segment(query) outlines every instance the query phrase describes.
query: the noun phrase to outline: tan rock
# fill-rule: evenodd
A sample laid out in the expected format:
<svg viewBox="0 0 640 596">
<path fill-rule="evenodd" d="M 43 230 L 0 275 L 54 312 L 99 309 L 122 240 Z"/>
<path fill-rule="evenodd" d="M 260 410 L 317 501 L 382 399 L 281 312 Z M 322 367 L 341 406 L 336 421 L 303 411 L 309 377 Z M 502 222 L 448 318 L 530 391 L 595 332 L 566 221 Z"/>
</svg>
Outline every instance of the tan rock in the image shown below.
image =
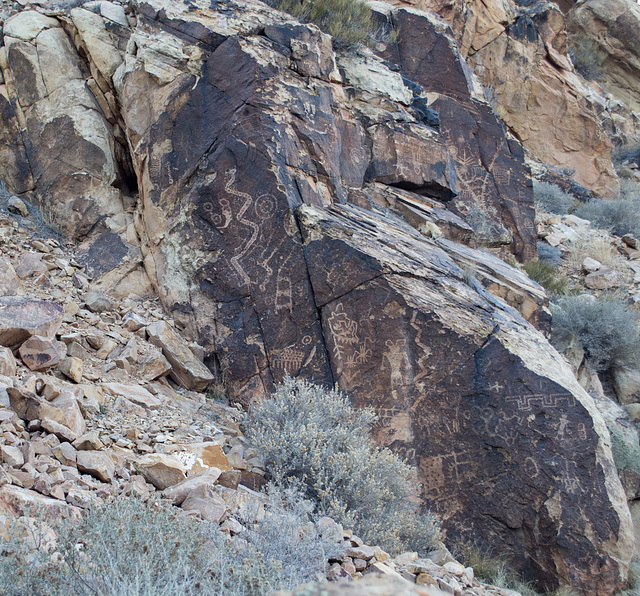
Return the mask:
<svg viewBox="0 0 640 596">
<path fill-rule="evenodd" d="M 596 271 L 602 267 L 602 264 L 598 261 L 590 257 L 586 257 L 582 264 L 582 268 L 583 272 L 588 274 Z"/>
<path fill-rule="evenodd" d="M 15 376 L 16 372 L 16 362 L 12 352 L 9 348 L 0 347 L 0 374 L 7 377 L 11 377 Z"/>
<path fill-rule="evenodd" d="M 105 447 L 99 437 L 98 431 L 91 431 L 86 433 L 79 437 L 73 444 L 76 449 L 80 451 L 86 451 L 99 450 Z"/>
<path fill-rule="evenodd" d="M 152 484 L 159 490 L 163 490 L 180 482 L 186 479 L 185 469 L 180 460 L 171 455 L 157 453 L 144 456 L 133 463 L 135 468 L 148 482 Z"/>
<path fill-rule="evenodd" d="M 48 268 L 42 261 L 38 253 L 25 253 L 20 256 L 18 264 L 15 271 L 20 279 L 26 279 L 36 275 L 48 272 Z"/>
<path fill-rule="evenodd" d="M 160 348 L 172 367 L 171 375 L 177 383 L 188 389 L 202 391 L 215 379 L 211 373 L 193 354 L 184 340 L 178 336 L 166 322 L 158 321 L 146 327 L 150 342 Z"/>
<path fill-rule="evenodd" d="M 64 442 L 52 449 L 53 458 L 54 457 L 64 465 L 74 467 L 76 467 L 77 457 L 77 451 L 69 442 Z"/>
<path fill-rule="evenodd" d="M 223 500 L 215 495 L 209 497 L 189 496 L 183 501 L 181 506 L 183 510 L 192 512 L 196 511 L 201 519 L 218 524 L 226 512 L 226 506 Z"/>
<path fill-rule="evenodd" d="M 70 390 L 66 389 L 49 403 L 61 410 L 65 419 L 64 424 L 71 429 L 76 436 L 82 436 L 86 431 L 86 424 L 74 392 Z"/>
<path fill-rule="evenodd" d="M 599 84 L 627 104 L 633 111 L 640 111 L 640 52 L 637 41 L 640 37 L 640 9 L 636 3 L 619 0 L 588 0 L 576 4 L 568 15 L 567 28 L 569 35 L 569 44 L 576 52 L 582 44 L 583 61 L 588 60 L 588 66 L 597 72 Z M 590 53 L 584 57 L 584 52 Z"/>
<path fill-rule="evenodd" d="M 140 386 L 136 385 L 127 385 L 119 383 L 103 383 L 101 386 L 105 391 L 116 398 L 121 397 L 133 403 L 146 409 L 153 410 L 159 408 L 162 402 L 159 398 L 153 395 L 147 390 Z"/>
<path fill-rule="evenodd" d="M 640 402 L 640 371 L 634 368 L 623 367 L 625 368 L 615 368 L 613 371 L 613 384 L 616 395 L 620 403 L 624 405 Z"/>
<path fill-rule="evenodd" d="M 19 388 L 11 387 L 7 389 L 10 401 L 10 407 L 21 419 L 26 421 L 50 419 L 63 425 L 66 421 L 63 412 L 58 408 L 49 404 L 44 398 Z"/>
<path fill-rule="evenodd" d="M 590 274 L 585 277 L 585 285 L 591 289 L 606 290 L 618 287 L 621 280 L 620 274 L 609 268 L 603 267 L 598 270 Z"/>
<path fill-rule="evenodd" d="M 36 335 L 52 338 L 62 323 L 63 311 L 60 305 L 35 299 L 11 296 L 0 297 L 0 346 L 12 347 L 21 344 L 31 336 Z"/>
<path fill-rule="evenodd" d="M 165 489 L 162 494 L 164 498 L 170 499 L 175 506 L 180 506 L 185 499 L 193 492 L 202 489 L 202 487 L 211 487 L 216 483 L 221 474 L 220 470 L 216 468 L 210 468 L 197 474 L 190 476 L 186 479 Z"/>
<path fill-rule="evenodd" d="M 75 357 L 66 357 L 58 366 L 58 368 L 62 374 L 76 383 L 80 383 L 82 381 L 83 373 L 83 368 L 82 359 Z"/>
<path fill-rule="evenodd" d="M 113 481 L 115 474 L 115 464 L 113 459 L 110 454 L 104 451 L 77 451 L 77 468 L 82 472 L 88 473 L 94 476 L 100 480 L 109 483 Z"/>
<path fill-rule="evenodd" d="M 64 343 L 50 338 L 35 335 L 26 340 L 19 348 L 19 353 L 22 360 L 30 370 L 39 371 L 45 370 L 57 364 L 66 356 L 67 348 Z"/>
<path fill-rule="evenodd" d="M 80 514 L 78 510 L 63 503 L 55 499 L 44 497 L 36 492 L 9 485 L 6 485 L 0 488 L 0 512 L 13 515 L 24 515 L 29 509 L 38 508 L 45 516 L 49 516 L 53 519 L 72 517 L 76 517 Z"/>
<path fill-rule="evenodd" d="M 43 429 L 53 434 L 61 441 L 72 442 L 76 440 L 77 436 L 73 431 L 64 424 L 45 417 L 41 421 L 41 425 Z"/>
<path fill-rule="evenodd" d="M 18 468 L 22 467 L 24 463 L 24 457 L 22 453 L 19 448 L 15 446 L 5 445 L 0 445 L 0 454 L 2 458 L 2 463 L 6 464 L 11 467 Z"/>
<path fill-rule="evenodd" d="M 640 422 L 640 403 L 633 403 L 625 406 L 631 420 L 636 423 Z"/>
<path fill-rule="evenodd" d="M 17 14 L 8 19 L 4 26 L 4 33 L 5 35 L 26 41 L 30 41 L 36 37 L 42 30 L 54 27 L 60 27 L 60 23 L 55 19 L 44 15 L 34 10 L 29 10 Z"/>
<path fill-rule="evenodd" d="M 220 444 L 215 442 L 191 443 L 190 444 L 180 443 L 165 446 L 165 452 L 173 455 L 181 461 L 186 471 L 189 475 L 196 474 L 211 468 L 216 468 L 223 472 L 232 470 L 232 466 L 224 453 Z"/>
<path fill-rule="evenodd" d="M 101 345 L 96 354 L 97 357 L 104 360 L 108 358 L 111 353 L 118 345 L 113 339 L 107 337 L 103 340 Z"/>
<path fill-rule="evenodd" d="M 10 262 L 7 258 L 2 257 L 0 260 L 0 296 L 12 296 L 22 294 L 22 287 L 19 278 Z"/>
</svg>

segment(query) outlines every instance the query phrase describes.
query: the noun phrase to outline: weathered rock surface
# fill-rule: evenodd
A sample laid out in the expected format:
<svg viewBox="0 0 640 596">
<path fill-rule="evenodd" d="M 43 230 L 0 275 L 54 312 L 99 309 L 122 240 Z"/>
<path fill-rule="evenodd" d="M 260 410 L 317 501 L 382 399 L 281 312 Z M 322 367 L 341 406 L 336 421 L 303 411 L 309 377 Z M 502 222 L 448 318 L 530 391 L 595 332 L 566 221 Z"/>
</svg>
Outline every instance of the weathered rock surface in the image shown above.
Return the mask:
<svg viewBox="0 0 640 596">
<path fill-rule="evenodd" d="M 18 346 L 31 336 L 37 335 L 52 339 L 62 322 L 63 310 L 58 304 L 24 297 L 7 296 L 0 298 L 0 345 L 8 347 Z"/>
<path fill-rule="evenodd" d="M 492 292 L 519 307 L 523 315 L 541 324 L 546 300 L 538 288 L 488 257 L 482 258 L 478 283 L 467 284 L 459 265 L 481 258 L 458 241 L 496 246 L 526 260 L 536 255 L 530 176 L 520 144 L 503 130 L 442 21 L 413 10 L 379 10 L 403 31 L 397 44 L 350 59 L 334 56 L 329 37 L 250 0 L 230 13 L 202 0 L 187 5 L 151 0 L 133 7 L 134 19 L 108 19 L 94 6 L 73 9 L 70 17 L 47 20 L 28 10 L 5 30 L 2 97 L 9 96 L 1 136 L 23 129 L 26 146 L 4 145 L 9 181 L 27 158 L 37 201 L 68 236 L 83 240 L 85 274 L 71 269 L 78 288 L 101 276 L 125 295 L 145 272 L 180 331 L 204 347 L 205 367 L 188 350 L 170 348 L 158 339 L 170 326 L 151 322 L 148 326 L 182 384 L 202 389 L 217 371 L 233 399 L 244 403 L 263 397 L 286 373 L 347 390 L 358 405 L 372 405 L 381 417 L 375 436 L 418 466 L 425 501 L 441 514 L 451 536 L 472 534 L 485 548 L 513 552 L 515 568 L 553 588 L 563 581 L 589 594 L 610 594 L 623 581 L 631 551 L 629 510 L 612 462 L 608 433 L 591 399 L 540 334 Z M 157 383 L 153 393 L 126 381 L 127 367 L 136 365 L 130 330 L 122 328 L 96 342 L 70 336 L 76 358 L 94 349 L 102 368 L 87 368 L 87 382 L 117 369 L 126 378 L 102 384 L 119 415 L 140 420 L 181 396 Z M 151 484 L 161 490 L 185 479 L 185 467 L 161 435 L 149 428 L 154 447 L 138 439 L 138 432 L 102 437 L 119 449 L 150 453 L 130 463 Z M 48 402 L 19 392 L 15 408 L 21 417 L 67 442 L 84 433 Z M 255 514 L 255 493 L 216 485 L 216 492 L 239 519 Z M 82 311 L 83 319 L 101 330 L 117 319 Z M 403 194 L 395 216 L 374 206 Z M 134 495 L 152 491 L 137 474 L 128 488 Z M 133 201 L 125 188 L 135 180 L 140 196 Z M 93 452 L 77 451 L 78 468 Z M 82 492 L 65 498 L 85 503 Z"/>
<path fill-rule="evenodd" d="M 188 389 L 202 391 L 214 380 L 214 376 L 193 354 L 185 341 L 177 335 L 165 321 L 159 321 L 148 326 L 146 330 L 152 344 L 160 348 L 171 366 L 170 376 L 180 385 Z"/>
<path fill-rule="evenodd" d="M 637 41 L 640 37 L 640 8 L 636 2 L 621 0 L 587 0 L 582 2 L 578 2 L 568 15 L 567 28 L 569 46 L 589 48 L 591 52 L 592 68 L 597 70 L 597 82 L 627 104 L 633 111 L 640 112 L 640 50 Z"/>
<path fill-rule="evenodd" d="M 611 144 L 605 133 L 612 118 L 607 101 L 588 89 L 575 73 L 567 52 L 567 35 L 564 16 L 555 4 L 544 2 L 530 5 L 523 12 L 517 3 L 506 0 L 496 0 L 488 2 L 442 2 L 438 0 L 398 1 L 393 3 L 433 11 L 450 24 L 462 54 L 490 92 L 490 98 L 498 115 L 517 136 L 527 150 L 540 162 L 574 170 L 575 180 L 600 195 L 611 196 L 617 189 L 617 179 L 611 163 Z M 621 17 L 619 30 L 623 31 L 628 21 Z M 619 43 L 617 53 L 624 53 Z M 620 2 L 618 12 L 626 2 Z M 635 39 L 633 35 L 624 39 Z"/>
<path fill-rule="evenodd" d="M 19 348 L 19 353 L 22 360 L 31 370 L 45 370 L 59 363 L 66 355 L 67 350 L 66 345 L 62 342 L 48 338 L 35 335 L 26 340 Z"/>
<path fill-rule="evenodd" d="M 631 543 L 626 504 L 611 461 L 608 433 L 591 399 L 580 387 L 565 363 L 534 329 L 487 293 L 472 293 L 447 255 L 427 241 L 414 242 L 417 234 L 395 228 L 371 212 L 336 206 L 324 212 L 304 206 L 299 213 L 310 277 L 321 316 L 334 377 L 361 405 L 373 405 L 368 395 L 387 396 L 374 402 L 381 419 L 376 434 L 380 443 L 393 447 L 419 467 L 425 487 L 424 497 L 444 518 L 448 531 L 471 533 L 502 549 L 514 539 L 531 558 L 516 565 L 533 579 L 544 567 L 588 593 L 606 592 L 619 576 L 620 567 L 602 547 L 589 546 L 564 529 L 585 523 L 579 510 L 589 515 L 601 536 L 610 535 L 609 515 L 614 515 L 620 524 L 614 534 L 619 545 Z M 600 569 L 597 577 L 578 570 L 582 564 L 562 569 L 551 561 L 576 557 L 576 548 Z M 331 284 L 327 276 L 335 265 L 352 280 L 360 274 L 361 284 Z M 605 485 L 593 477 L 591 466 L 609 480 Z M 561 487 L 550 479 L 559 473 L 565 480 Z M 576 460 L 577 445 L 590 447 L 579 452 L 586 460 Z M 568 552 L 556 541 L 560 539 L 574 545 Z M 381 315 L 376 306 L 381 303 L 388 305 Z M 383 238 L 394 237 L 393 249 Z M 540 527 L 549 527 L 549 533 L 538 534 Z M 527 507 L 515 505 L 525 496 Z M 544 445 L 534 438 L 545 436 Z M 478 485 L 477 477 L 488 478 Z"/>
</svg>

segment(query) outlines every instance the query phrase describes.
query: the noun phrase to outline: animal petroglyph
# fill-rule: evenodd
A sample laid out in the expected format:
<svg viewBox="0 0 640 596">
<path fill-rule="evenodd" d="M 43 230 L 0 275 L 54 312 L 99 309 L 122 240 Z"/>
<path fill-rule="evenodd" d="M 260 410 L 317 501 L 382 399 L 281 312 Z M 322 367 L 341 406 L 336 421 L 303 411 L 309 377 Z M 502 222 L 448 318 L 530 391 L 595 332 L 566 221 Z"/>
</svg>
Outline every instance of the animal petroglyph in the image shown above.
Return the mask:
<svg viewBox="0 0 640 596">
<path fill-rule="evenodd" d="M 328 319 L 329 328 L 333 336 L 333 353 L 338 365 L 338 374 L 342 374 L 348 384 L 352 383 L 361 370 L 361 365 L 367 362 L 371 355 L 368 338 L 361 342 L 358 335 L 358 323 L 350 318 L 344 310 L 343 304 L 339 304 Z"/>
</svg>

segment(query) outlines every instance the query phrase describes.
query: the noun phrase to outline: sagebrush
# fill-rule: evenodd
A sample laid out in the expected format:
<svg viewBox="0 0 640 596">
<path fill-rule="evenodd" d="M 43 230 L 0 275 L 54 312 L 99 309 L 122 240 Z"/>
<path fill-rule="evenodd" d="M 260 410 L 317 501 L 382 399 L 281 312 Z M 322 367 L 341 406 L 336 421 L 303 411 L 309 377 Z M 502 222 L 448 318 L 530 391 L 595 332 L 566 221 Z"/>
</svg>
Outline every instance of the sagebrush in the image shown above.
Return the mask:
<svg viewBox="0 0 640 596">
<path fill-rule="evenodd" d="M 372 39 L 372 12 L 368 4 L 363 0 L 267 0 L 268 4 L 280 10 L 287 12 L 302 22 L 315 24 L 323 31 L 332 36 L 334 46 L 340 49 L 351 49 L 359 45 L 366 44 Z"/>
<path fill-rule="evenodd" d="M 367 542 L 378 544 L 393 552 L 410 549 L 426 552 L 433 548 L 440 536 L 436 518 L 428 512 L 417 513 L 412 504 L 415 495 L 410 478 L 414 470 L 389 450 L 376 447 L 371 436 L 371 429 L 377 418 L 371 409 L 356 410 L 338 389 L 326 389 L 304 381 L 287 378 L 276 390 L 272 397 L 251 408 L 246 424 L 246 434 L 264 458 L 268 472 L 277 484 L 301 486 L 320 512 L 352 529 Z"/>
<path fill-rule="evenodd" d="M 584 349 L 586 358 L 596 371 L 603 372 L 611 371 L 614 367 L 637 364 L 640 354 L 640 335 L 638 329 L 638 313 L 630 308 L 623 300 L 615 296 L 603 294 L 599 297 L 578 295 L 561 298 L 551 305 L 552 315 L 552 322 L 554 329 L 566 331 L 575 335 Z"/>
<path fill-rule="evenodd" d="M 574 213 L 580 217 L 589 220 L 596 227 L 607 231 L 620 237 L 626 234 L 631 234 L 640 238 L 640 196 L 632 197 L 622 193 L 621 198 L 606 201 L 595 199 L 578 207 Z"/>
<path fill-rule="evenodd" d="M 560 249 L 556 247 L 552 246 L 546 242 L 542 241 L 538 241 L 537 244 L 538 260 L 544 263 L 547 263 L 555 267 L 559 266 L 562 254 Z"/>
<path fill-rule="evenodd" d="M 562 275 L 556 273 L 556 268 L 551 264 L 540 260 L 527 262 L 522 266 L 529 277 L 544 287 L 548 294 L 562 294 L 566 293 L 568 284 L 568 279 Z"/>
<path fill-rule="evenodd" d="M 534 202 L 536 209 L 540 210 L 547 213 L 558 214 L 563 215 L 568 213 L 576 201 L 572 196 L 562 190 L 557 186 L 549 183 L 534 180 L 533 186 L 534 196 Z"/>
<path fill-rule="evenodd" d="M 7 525 L 8 540 L 0 541 L 0 583 L 6 596 L 66 596 L 73 593 L 82 596 L 262 596 L 279 589 L 290 589 L 299 584 L 318 579 L 336 546 L 323 541 L 316 533 L 307 509 L 301 509 L 302 498 L 291 491 L 282 495 L 276 491 L 268 497 L 264 518 L 245 533 L 245 540 L 235 544 L 216 527 L 180 515 L 179 509 L 122 497 L 108 503 L 97 504 L 85 512 L 80 519 L 46 522 L 44 517 L 31 515 L 15 519 Z"/>
</svg>

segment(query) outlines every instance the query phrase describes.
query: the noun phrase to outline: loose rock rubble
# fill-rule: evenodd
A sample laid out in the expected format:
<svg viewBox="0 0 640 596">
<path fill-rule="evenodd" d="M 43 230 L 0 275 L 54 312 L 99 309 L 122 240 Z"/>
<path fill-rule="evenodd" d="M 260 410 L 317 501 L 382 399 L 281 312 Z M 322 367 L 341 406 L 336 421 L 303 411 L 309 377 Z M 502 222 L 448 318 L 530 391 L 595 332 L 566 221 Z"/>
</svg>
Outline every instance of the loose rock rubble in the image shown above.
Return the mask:
<svg viewBox="0 0 640 596">
<path fill-rule="evenodd" d="M 164 506 L 178 506 L 189 515 L 216 524 L 234 540 L 264 515 L 265 497 L 259 491 L 266 481 L 263 461 L 241 434 L 239 409 L 215 401 L 202 392 L 215 378 L 197 356 L 197 346 L 190 346 L 169 323 L 154 297 L 118 303 L 100 291 L 76 280 L 91 282 L 70 248 L 53 238 L 37 238 L 7 214 L 0 214 L 1 278 L 0 337 L 0 520 L 36 505 L 48 515 L 75 515 L 98 501 L 122 495 L 151 499 Z M 474 578 L 473 569 L 458 564 L 444 547 L 420 559 L 417 553 L 405 553 L 394 559 L 378 547 L 369 545 L 326 516 L 317 522 L 318 534 L 339 544 L 342 555 L 327 562 L 327 580 L 345 583 L 368 576 L 354 586 L 353 594 L 443 594 L 506 595 L 514 592 L 485 586 Z M 24 275 L 26 262 L 47 264 Z"/>
</svg>

